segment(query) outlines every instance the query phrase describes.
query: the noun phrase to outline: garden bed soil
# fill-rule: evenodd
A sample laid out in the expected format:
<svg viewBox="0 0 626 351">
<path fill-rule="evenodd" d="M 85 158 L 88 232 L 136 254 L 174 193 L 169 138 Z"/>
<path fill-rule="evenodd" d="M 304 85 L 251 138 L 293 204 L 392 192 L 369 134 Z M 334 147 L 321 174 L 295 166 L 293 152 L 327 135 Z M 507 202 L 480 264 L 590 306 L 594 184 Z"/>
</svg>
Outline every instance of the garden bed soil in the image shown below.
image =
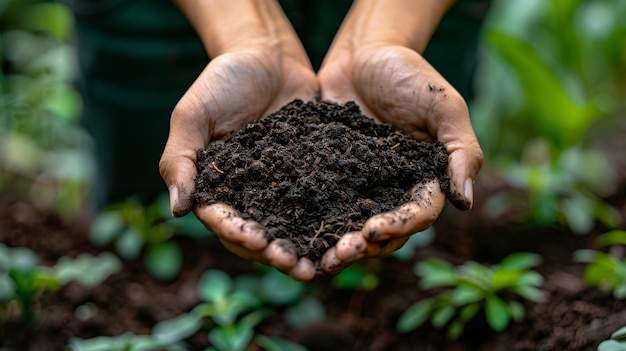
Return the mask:
<svg viewBox="0 0 626 351">
<path fill-rule="evenodd" d="M 367 219 L 378 213 L 390 211 L 404 203 L 428 200 L 412 198 L 412 189 L 437 180 L 443 193 L 448 191 L 449 181 L 446 172 L 449 158 L 442 143 L 419 142 L 388 124 L 381 124 L 363 115 L 356 103 L 337 104 L 328 102 L 295 100 L 261 120 L 246 125 L 224 142 L 211 144 L 207 150 L 199 150 L 196 163 L 198 174 L 196 178 L 194 198 L 198 204 L 225 203 L 235 208 L 244 217 L 252 218 L 266 228 L 268 239 L 287 238 L 295 244 L 300 256 L 307 256 L 317 263 L 325 251 L 336 243 L 339 237 L 348 232 L 360 230 Z"/>
<path fill-rule="evenodd" d="M 563 230 L 527 228 L 503 218 L 495 219 L 484 217 L 481 210 L 484 195 L 498 191 L 496 181 L 479 177 L 476 186 L 475 208 L 468 212 L 460 212 L 449 206 L 435 224 L 436 238 L 430 246 L 416 250 L 413 258 L 407 262 L 390 257 L 366 261 L 368 266 L 379 272 L 380 284 L 376 290 L 366 291 L 333 288 L 328 277 L 320 278 L 308 284 L 321 291 L 320 298 L 327 310 L 327 318 L 323 323 L 298 330 L 290 330 L 278 315 L 263 321 L 259 328 L 264 334 L 282 336 L 306 346 L 311 350 L 394 350 L 497 351 L 501 350 L 536 351 L 544 350 L 595 351 L 598 344 L 626 322 L 626 305 L 600 290 L 586 287 L 582 280 L 582 267 L 571 263 L 571 251 L 588 246 L 592 237 L 576 236 Z M 71 283 L 55 294 L 44 296 L 40 308 L 43 313 L 39 325 L 30 328 L 16 315 L 3 316 L 0 322 L 0 350 L 62 350 L 71 336 L 87 338 L 103 335 L 117 335 L 127 332 L 146 334 L 157 321 L 170 318 L 190 309 L 198 302 L 195 292 L 195 283 L 204 271 L 211 268 L 221 269 L 233 275 L 257 270 L 252 263 L 239 259 L 224 249 L 213 236 L 204 240 L 175 237 L 185 252 L 184 264 L 180 276 L 172 282 L 162 283 L 151 277 L 139 261 L 125 262 L 123 271 L 110 277 L 102 285 L 90 290 Z M 418 280 L 412 270 L 413 262 L 431 257 L 439 257 L 458 263 L 471 259 L 483 262 L 495 262 L 512 251 L 528 250 L 540 253 L 545 261 L 539 270 L 546 280 L 543 290 L 548 298 L 540 304 L 525 303 L 527 314 L 524 322 L 512 324 L 501 334 L 493 333 L 481 319 L 470 323 L 462 337 L 453 343 L 445 339 L 445 332 L 427 326 L 402 336 L 393 330 L 399 314 L 424 295 L 416 288 Z M 53 264 L 60 256 L 74 256 L 84 252 L 94 253 L 100 252 L 89 243 L 86 225 L 80 222 L 64 220 L 52 211 L 4 194 L 0 199 L 0 241 L 11 247 L 22 246 L 35 250 L 46 264 Z M 86 319 L 79 319 L 75 313 L 77 307 L 87 303 L 97 307 L 96 314 Z M 195 351 L 206 348 L 206 336 L 198 335 L 188 340 Z M 623 201 L 618 206 L 624 214 L 626 207 Z"/>
</svg>

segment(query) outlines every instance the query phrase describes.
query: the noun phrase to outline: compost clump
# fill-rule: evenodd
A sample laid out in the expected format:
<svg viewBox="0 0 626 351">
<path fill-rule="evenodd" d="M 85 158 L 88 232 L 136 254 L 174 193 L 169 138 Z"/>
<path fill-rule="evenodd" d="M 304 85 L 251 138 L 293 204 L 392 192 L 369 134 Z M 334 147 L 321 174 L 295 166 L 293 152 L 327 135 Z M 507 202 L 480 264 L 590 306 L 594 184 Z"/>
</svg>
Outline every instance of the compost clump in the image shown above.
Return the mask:
<svg viewBox="0 0 626 351">
<path fill-rule="evenodd" d="M 360 230 L 367 219 L 378 213 L 389 211 L 406 202 L 425 200 L 412 198 L 412 187 L 422 186 L 435 179 L 439 180 L 442 193 L 448 192 L 449 180 L 446 174 L 448 155 L 440 142 L 430 143 L 417 141 L 405 133 L 388 124 L 381 124 L 362 114 L 358 106 L 352 102 L 341 104 L 319 101 L 306 102 L 294 100 L 276 112 L 243 127 L 224 142 L 211 144 L 207 149 L 199 150 L 197 156 L 194 199 L 197 204 L 225 203 L 233 207 L 245 218 L 252 218 L 266 228 L 268 239 L 287 238 L 296 244 L 299 256 L 308 256 L 315 262 L 347 232 Z"/>
</svg>

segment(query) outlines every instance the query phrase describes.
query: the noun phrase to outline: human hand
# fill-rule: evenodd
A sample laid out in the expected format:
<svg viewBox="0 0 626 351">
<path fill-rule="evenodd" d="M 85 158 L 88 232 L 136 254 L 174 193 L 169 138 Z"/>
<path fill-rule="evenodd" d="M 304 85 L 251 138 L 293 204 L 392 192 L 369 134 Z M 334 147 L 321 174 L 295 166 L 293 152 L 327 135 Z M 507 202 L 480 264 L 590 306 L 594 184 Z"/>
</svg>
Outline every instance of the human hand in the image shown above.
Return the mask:
<svg viewBox="0 0 626 351">
<path fill-rule="evenodd" d="M 444 144 L 449 155 L 450 190 L 446 196 L 458 209 L 471 209 L 473 200 L 472 182 L 482 164 L 483 155 L 472 128 L 466 103 L 457 91 L 416 51 L 398 45 L 369 45 L 356 50 L 328 57 L 318 75 L 322 95 L 322 99 L 334 101 L 354 100 L 360 105 L 364 113 L 381 122 L 387 122 L 408 133 L 418 140 L 427 141 L 439 140 Z M 380 214 L 369 219 L 360 232 L 346 234 L 323 258 L 322 265 L 326 272 L 335 273 L 351 262 L 362 258 L 382 256 L 402 246 L 411 234 L 425 229 L 433 223 L 443 209 L 446 198 L 436 182 L 418 191 L 420 195 L 413 196 L 417 200 L 404 205 L 392 212 Z"/>
<path fill-rule="evenodd" d="M 191 197 L 194 187 L 196 152 L 215 141 L 225 139 L 245 124 L 269 114 L 296 98 L 307 100 L 314 98 L 318 91 L 317 79 L 301 46 L 274 3 L 242 0 L 238 1 L 220 2 L 221 6 L 207 8 L 207 17 L 200 16 L 201 8 L 193 7 L 186 8 L 201 34 L 205 33 L 207 50 L 213 58 L 177 104 L 171 116 L 169 136 L 159 164 L 160 172 L 169 189 L 171 211 L 174 216 L 181 216 L 193 209 L 194 214 L 209 230 L 214 232 L 227 249 L 241 257 L 271 265 L 299 280 L 310 280 L 315 274 L 315 267 L 308 258 L 298 259 L 294 244 L 284 239 L 270 240 L 261 226 L 254 221 L 242 219 L 232 207 L 221 204 L 194 207 Z M 235 16 L 231 23 L 237 24 L 232 28 L 226 26 L 216 33 L 210 28 L 200 27 L 206 23 L 229 23 L 228 16 Z M 205 6 L 205 3 L 188 1 L 188 6 Z M 180 0 L 183 7 L 187 4 L 184 0 Z"/>
</svg>

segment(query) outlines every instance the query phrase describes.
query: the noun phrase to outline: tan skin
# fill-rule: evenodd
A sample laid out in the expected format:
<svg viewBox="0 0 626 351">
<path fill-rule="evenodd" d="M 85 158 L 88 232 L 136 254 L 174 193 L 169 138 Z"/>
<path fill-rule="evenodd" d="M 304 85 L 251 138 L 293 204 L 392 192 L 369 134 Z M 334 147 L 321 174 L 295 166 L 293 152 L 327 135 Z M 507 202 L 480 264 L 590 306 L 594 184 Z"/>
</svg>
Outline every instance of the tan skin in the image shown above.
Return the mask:
<svg viewBox="0 0 626 351">
<path fill-rule="evenodd" d="M 279 6 L 275 1 L 235 0 L 179 0 L 178 4 L 188 17 L 203 40 L 211 61 L 182 98 L 172 113 L 169 137 L 159 165 L 161 174 L 169 188 L 172 214 L 180 216 L 192 211 L 207 228 L 215 233 L 226 248 L 243 258 L 271 265 L 300 281 L 313 279 L 317 267 L 306 257 L 298 258 L 293 244 L 284 239 L 266 240 L 265 229 L 253 221 L 241 218 L 233 208 L 222 204 L 194 207 L 189 199 L 193 188 L 196 151 L 214 141 L 224 139 L 244 124 L 269 114 L 295 98 L 311 100 L 320 92 L 322 99 L 334 101 L 355 100 L 365 113 L 379 121 L 391 123 L 420 140 L 439 140 L 445 144 L 450 156 L 451 190 L 449 200 L 460 209 L 470 209 L 473 201 L 472 182 L 482 164 L 483 156 L 471 126 L 466 103 L 456 91 L 420 54 L 449 4 L 439 0 L 356 0 L 332 45 L 318 74 L 313 71 L 302 46 Z M 323 271 L 334 274 L 356 260 L 385 255 L 401 247 L 411 235 L 429 227 L 442 212 L 446 199 L 435 182 L 415 191 L 415 201 L 403 205 L 395 211 L 374 216 L 365 223 L 361 231 L 348 233 L 324 255 L 321 262 Z"/>
</svg>

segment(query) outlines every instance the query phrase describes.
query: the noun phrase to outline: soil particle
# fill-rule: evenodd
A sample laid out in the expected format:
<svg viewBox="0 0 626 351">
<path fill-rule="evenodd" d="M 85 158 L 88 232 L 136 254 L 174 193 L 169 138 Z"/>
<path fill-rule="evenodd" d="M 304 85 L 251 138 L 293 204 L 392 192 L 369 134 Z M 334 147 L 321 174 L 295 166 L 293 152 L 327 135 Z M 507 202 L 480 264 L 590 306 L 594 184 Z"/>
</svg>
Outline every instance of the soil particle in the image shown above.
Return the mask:
<svg viewBox="0 0 626 351">
<path fill-rule="evenodd" d="M 349 102 L 343 105 L 325 102 L 306 102 L 295 100 L 278 111 L 256 122 L 246 125 L 225 142 L 211 145 L 205 150 L 198 150 L 195 201 L 199 204 L 225 203 L 232 206 L 244 217 L 253 219 L 265 227 L 269 238 L 288 238 L 297 245 L 299 256 L 308 256 L 315 261 L 345 233 L 360 230 L 367 219 L 376 214 L 390 211 L 404 203 L 423 200 L 416 197 L 413 188 L 438 178 L 442 192 L 447 192 L 450 183 L 446 175 L 448 156 L 442 143 L 419 142 L 388 124 L 380 124 L 362 114 L 355 103 Z"/>
</svg>

